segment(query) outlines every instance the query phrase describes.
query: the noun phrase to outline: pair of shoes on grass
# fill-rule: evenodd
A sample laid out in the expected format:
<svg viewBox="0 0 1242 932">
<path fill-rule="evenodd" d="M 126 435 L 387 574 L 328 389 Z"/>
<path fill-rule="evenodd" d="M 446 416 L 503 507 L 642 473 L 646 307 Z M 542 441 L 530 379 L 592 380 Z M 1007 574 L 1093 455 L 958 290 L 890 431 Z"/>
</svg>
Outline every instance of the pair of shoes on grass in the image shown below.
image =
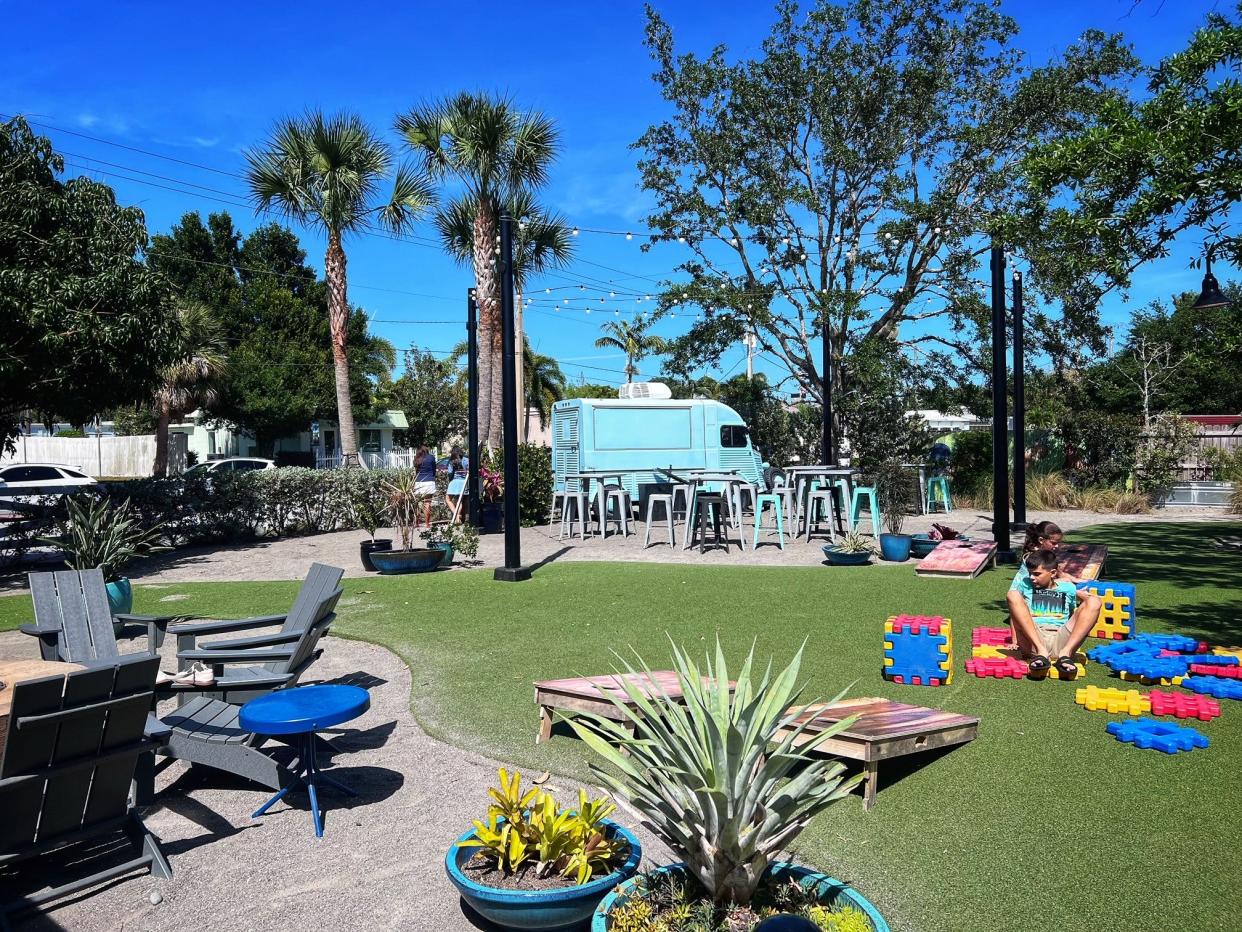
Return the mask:
<svg viewBox="0 0 1242 932">
<path fill-rule="evenodd" d="M 203 663 L 195 661 L 189 669 L 175 673 L 160 672 L 156 680 L 156 686 L 173 686 L 187 688 L 206 688 L 215 684 L 215 676 L 210 667 Z"/>
<path fill-rule="evenodd" d="M 1058 657 L 1052 660 L 1043 655 L 1036 655 L 1029 661 L 1028 668 L 1031 674 L 1046 674 L 1050 668 L 1055 668 L 1063 677 L 1072 678 L 1077 674 L 1077 666 L 1070 657 Z"/>
</svg>

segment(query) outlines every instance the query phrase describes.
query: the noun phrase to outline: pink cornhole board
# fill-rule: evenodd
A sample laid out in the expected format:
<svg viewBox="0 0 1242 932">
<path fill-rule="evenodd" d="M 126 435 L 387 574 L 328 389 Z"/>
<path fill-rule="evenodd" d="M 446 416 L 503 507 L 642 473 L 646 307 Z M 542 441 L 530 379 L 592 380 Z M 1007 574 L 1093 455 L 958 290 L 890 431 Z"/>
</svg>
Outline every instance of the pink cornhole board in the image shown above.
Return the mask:
<svg viewBox="0 0 1242 932">
<path fill-rule="evenodd" d="M 941 542 L 914 570 L 920 576 L 969 579 L 975 577 L 989 565 L 996 551 L 995 541 L 970 541 L 949 540 Z"/>
</svg>

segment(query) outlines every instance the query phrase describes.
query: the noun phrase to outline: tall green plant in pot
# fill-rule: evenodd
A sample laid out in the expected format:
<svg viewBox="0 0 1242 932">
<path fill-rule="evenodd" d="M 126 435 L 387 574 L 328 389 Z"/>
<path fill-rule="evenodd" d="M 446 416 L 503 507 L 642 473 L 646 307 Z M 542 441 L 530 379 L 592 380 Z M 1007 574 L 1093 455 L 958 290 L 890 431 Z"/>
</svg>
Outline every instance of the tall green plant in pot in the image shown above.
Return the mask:
<svg viewBox="0 0 1242 932">
<path fill-rule="evenodd" d="M 610 697 L 618 720 L 585 714 L 569 721 L 574 730 L 609 766 L 590 766 L 598 781 L 639 813 L 645 827 L 662 840 L 682 863 L 672 868 L 693 891 L 695 900 L 722 918 L 747 909 L 758 911 L 788 877 L 790 865 L 779 865 L 780 856 L 812 819 L 852 791 L 862 777 L 844 778 L 844 766 L 836 760 L 811 753 L 854 722 L 852 717 L 810 736 L 795 707 L 804 689 L 799 682 L 802 647 L 786 667 L 774 673 L 770 662 L 759 676 L 751 649 L 730 689 L 730 671 L 719 643 L 701 668 L 673 644 L 673 666 L 685 701 L 675 702 L 657 685 L 653 697 L 624 679 L 625 699 Z M 624 883 L 608 908 L 648 896 L 653 876 Z M 630 677 L 644 675 L 657 684 L 648 666 L 639 658 L 639 667 L 623 664 Z M 606 928 L 607 919 L 598 912 L 596 928 Z"/>
<path fill-rule="evenodd" d="M 886 561 L 903 562 L 909 559 L 912 543 L 911 535 L 902 533 L 907 512 L 916 493 L 917 480 L 912 470 L 902 466 L 898 460 L 885 460 L 872 470 L 886 533 L 880 534 L 881 555 Z"/>
<path fill-rule="evenodd" d="M 426 497 L 418 493 L 415 470 L 398 470 L 391 477 L 384 480 L 381 485 L 385 500 L 385 512 L 391 524 L 397 531 L 401 541 L 401 550 L 373 551 L 371 555 L 372 563 L 381 574 L 387 575 L 430 571 L 439 566 L 443 556 L 441 549 L 415 548 L 415 529 L 424 506 Z"/>
<path fill-rule="evenodd" d="M 66 499 L 66 516 L 60 536 L 40 541 L 61 549 L 69 566 L 77 571 L 99 567 L 105 577 L 110 608 L 113 614 L 127 614 L 132 608 L 132 589 L 130 580 L 122 574 L 130 562 L 137 558 L 168 549 L 160 543 L 163 525 L 159 524 L 144 527 L 137 512 L 127 499 L 118 505 L 106 499 L 88 495 L 78 495 Z"/>
</svg>

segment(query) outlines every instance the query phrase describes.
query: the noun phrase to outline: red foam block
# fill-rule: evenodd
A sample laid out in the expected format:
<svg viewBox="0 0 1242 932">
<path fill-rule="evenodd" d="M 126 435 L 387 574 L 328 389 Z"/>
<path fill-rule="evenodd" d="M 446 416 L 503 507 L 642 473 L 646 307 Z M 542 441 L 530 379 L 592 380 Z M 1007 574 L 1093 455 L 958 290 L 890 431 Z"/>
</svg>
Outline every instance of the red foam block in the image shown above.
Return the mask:
<svg viewBox="0 0 1242 932">
<path fill-rule="evenodd" d="M 944 620 L 942 616 L 930 616 L 900 615 L 893 619 L 893 632 L 907 632 L 915 634 L 924 634 L 938 635 Z"/>
<path fill-rule="evenodd" d="M 1242 679 L 1242 666 L 1230 666 L 1207 664 L 1190 664 L 1189 672 L 1196 675 L 1221 677 L 1231 679 Z"/>
<path fill-rule="evenodd" d="M 1005 646 L 1011 643 L 1011 630 L 1006 627 L 977 627 L 972 630 L 972 646 Z"/>
<path fill-rule="evenodd" d="M 980 678 L 992 677 L 1020 679 L 1026 677 L 1029 672 L 1029 664 L 1012 657 L 989 658 L 977 657 L 972 657 L 965 663 L 966 671 Z"/>
<path fill-rule="evenodd" d="M 1205 695 L 1173 693 L 1159 690 L 1153 690 L 1146 694 L 1151 703 L 1151 712 L 1155 715 L 1170 715 L 1180 719 L 1191 718 L 1207 721 L 1221 716 L 1221 708 L 1219 702 Z"/>
</svg>

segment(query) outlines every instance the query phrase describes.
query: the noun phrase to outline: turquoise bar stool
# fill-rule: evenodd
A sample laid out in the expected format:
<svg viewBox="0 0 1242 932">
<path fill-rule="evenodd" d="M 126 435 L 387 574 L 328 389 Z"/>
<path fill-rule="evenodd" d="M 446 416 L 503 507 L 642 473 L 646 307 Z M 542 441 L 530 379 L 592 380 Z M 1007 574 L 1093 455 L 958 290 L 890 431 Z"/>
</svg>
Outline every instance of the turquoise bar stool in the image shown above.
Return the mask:
<svg viewBox="0 0 1242 932">
<path fill-rule="evenodd" d="M 876 491 L 875 487 L 855 486 L 853 490 L 853 495 L 850 510 L 850 530 L 856 530 L 861 513 L 864 499 L 868 502 L 872 524 L 872 535 L 878 535 L 880 531 L 879 509 Z"/>
<path fill-rule="evenodd" d="M 926 499 L 926 508 L 928 513 L 934 513 L 937 503 L 943 505 L 945 513 L 950 513 L 952 509 L 948 477 L 942 475 L 930 477 L 927 482 Z"/>
<path fill-rule="evenodd" d="M 766 505 L 771 505 L 774 514 L 779 546 L 784 551 L 783 514 L 785 505 L 783 495 L 773 492 L 765 492 L 756 495 L 754 502 L 754 534 L 752 551 L 758 547 L 763 514 Z"/>
</svg>

